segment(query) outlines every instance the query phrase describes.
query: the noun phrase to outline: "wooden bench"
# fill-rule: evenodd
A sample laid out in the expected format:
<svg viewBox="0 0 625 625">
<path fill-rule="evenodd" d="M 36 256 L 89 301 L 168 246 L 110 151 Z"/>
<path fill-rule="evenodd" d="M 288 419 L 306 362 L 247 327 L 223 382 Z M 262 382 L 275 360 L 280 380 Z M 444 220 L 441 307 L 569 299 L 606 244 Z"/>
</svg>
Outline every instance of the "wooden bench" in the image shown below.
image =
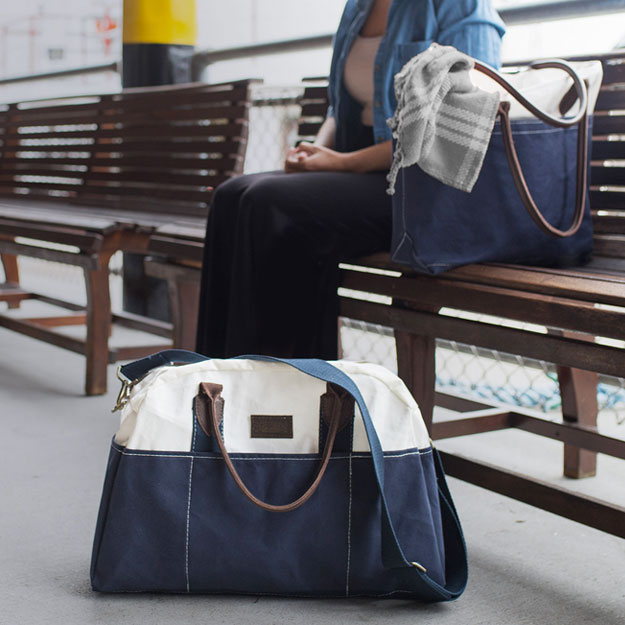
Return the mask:
<svg viewBox="0 0 625 625">
<path fill-rule="evenodd" d="M 86 356 L 86 394 L 105 393 L 107 363 L 135 358 L 171 345 L 171 325 L 128 314 L 111 314 L 109 287 L 109 260 L 116 251 L 146 254 L 151 233 L 166 225 L 202 231 L 213 187 L 242 170 L 246 145 L 250 81 L 241 81 L 217 85 L 197 84 L 127 90 L 122 93 L 5 105 L 0 108 L 0 252 L 6 280 L 0 287 L 0 299 L 15 309 L 26 299 L 35 299 L 69 310 L 69 314 L 25 319 L 10 313 L 0 314 L 0 325 Z M 82 267 L 86 285 L 86 308 L 56 297 L 29 292 L 20 287 L 17 258 L 20 254 Z M 112 322 L 143 330 L 164 337 L 160 345 L 108 348 Z M 54 330 L 62 326 L 86 324 L 85 341 Z"/>
</svg>

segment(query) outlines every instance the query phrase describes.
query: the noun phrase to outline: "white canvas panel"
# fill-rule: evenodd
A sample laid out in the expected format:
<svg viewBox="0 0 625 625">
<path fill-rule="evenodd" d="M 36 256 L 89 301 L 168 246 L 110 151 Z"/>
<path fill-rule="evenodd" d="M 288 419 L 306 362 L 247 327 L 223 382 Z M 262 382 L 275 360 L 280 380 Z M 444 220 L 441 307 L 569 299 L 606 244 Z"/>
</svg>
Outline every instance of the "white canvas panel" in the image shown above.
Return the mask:
<svg viewBox="0 0 625 625">
<path fill-rule="evenodd" d="M 193 403 L 201 382 L 223 384 L 224 412 L 223 433 L 227 450 L 233 453 L 269 453 L 296 454 L 319 453 L 320 396 L 326 391 L 326 383 L 300 372 L 286 364 L 245 360 L 214 360 L 190 365 L 161 367 L 150 373 L 133 388 L 130 400 L 123 410 L 121 424 L 115 439 L 118 444 L 134 449 L 166 451 L 187 451 L 191 449 L 193 434 Z M 393 451 L 429 447 L 429 438 L 418 408 L 402 381 L 380 365 L 339 361 L 335 365 L 349 375 L 359 387 L 367 404 L 384 450 Z M 253 414 L 270 415 L 292 415 L 294 438 L 251 438 L 251 418 Z M 368 451 L 369 447 L 360 413 L 357 409 L 353 451 Z"/>
<path fill-rule="evenodd" d="M 553 69 L 545 69 L 537 70 L 525 69 L 516 73 L 503 73 L 504 77 L 526 97 L 531 103 L 555 117 L 560 117 L 559 105 L 563 97 L 573 85 L 572 79 L 563 70 Z M 570 63 L 588 86 L 589 112 L 593 112 L 596 104 L 603 76 L 601 61 L 587 61 Z M 511 102 L 510 115 L 511 119 L 526 118 L 535 119 L 533 115 L 501 87 L 490 78 L 476 70 L 471 70 L 471 80 L 479 88 L 489 92 L 500 91 L 502 100 Z M 577 111 L 575 106 L 573 112 Z"/>
<path fill-rule="evenodd" d="M 395 451 L 414 448 L 427 448 L 430 444 L 429 436 L 418 406 L 402 380 L 387 369 L 379 365 L 341 361 L 331 363 L 351 377 L 363 396 L 382 446 L 385 451 Z M 356 419 L 354 431 L 353 451 L 369 451 L 370 449 L 360 411 L 356 408 Z"/>
</svg>

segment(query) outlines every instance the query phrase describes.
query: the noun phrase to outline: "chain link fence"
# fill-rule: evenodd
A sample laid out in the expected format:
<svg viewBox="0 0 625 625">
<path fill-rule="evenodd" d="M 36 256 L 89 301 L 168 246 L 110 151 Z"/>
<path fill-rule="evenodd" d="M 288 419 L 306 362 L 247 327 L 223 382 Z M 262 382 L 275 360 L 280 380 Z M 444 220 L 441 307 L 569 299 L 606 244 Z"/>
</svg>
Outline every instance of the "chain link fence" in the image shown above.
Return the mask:
<svg viewBox="0 0 625 625">
<path fill-rule="evenodd" d="M 304 89 L 300 87 L 277 87 L 257 85 L 252 88 L 253 105 L 250 111 L 248 143 L 244 168 L 245 173 L 252 173 L 282 169 L 285 155 L 288 149 L 295 144 L 300 108 L 297 102 Z"/>
<path fill-rule="evenodd" d="M 449 390 L 475 399 L 510 404 L 548 412 L 557 411 L 561 405 L 555 367 L 551 364 L 439 339 L 436 352 L 437 372 L 437 390 Z M 245 167 L 245 173 L 281 169 L 285 153 L 295 142 L 299 112 L 297 100 L 303 89 L 297 87 L 271 87 L 259 85 L 254 88 L 254 105 L 251 110 L 249 139 Z M 340 333 L 343 357 L 352 360 L 364 360 L 381 364 L 396 372 L 396 355 L 392 329 L 345 318 Z M 42 260 L 22 257 L 20 263 L 26 288 L 37 288 L 53 294 L 62 290 L 74 294 L 78 304 L 84 296 L 82 271 L 78 268 Z M 598 395 L 601 414 L 625 425 L 625 379 L 605 377 L 599 379 Z M 121 254 L 117 254 L 111 260 L 111 296 L 114 309 L 121 309 Z M 444 309 L 441 314 L 455 314 Z"/>
<path fill-rule="evenodd" d="M 439 391 L 449 391 L 478 401 L 507 404 L 551 413 L 560 410 L 561 403 L 556 370 L 554 364 L 440 339 L 436 343 L 436 386 Z M 341 342 L 344 358 L 378 363 L 396 372 L 396 352 L 392 329 L 346 318 L 341 327 Z M 598 387 L 598 402 L 601 416 L 616 420 L 619 425 L 625 425 L 625 379 L 600 375 Z"/>
</svg>

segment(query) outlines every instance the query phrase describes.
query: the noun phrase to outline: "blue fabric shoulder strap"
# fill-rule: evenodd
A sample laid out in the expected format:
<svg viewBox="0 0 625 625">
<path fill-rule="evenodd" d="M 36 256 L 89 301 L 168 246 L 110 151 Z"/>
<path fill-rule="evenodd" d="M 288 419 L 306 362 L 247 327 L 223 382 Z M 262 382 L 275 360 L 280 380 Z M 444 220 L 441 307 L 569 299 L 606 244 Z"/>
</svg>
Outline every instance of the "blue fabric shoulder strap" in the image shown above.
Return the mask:
<svg viewBox="0 0 625 625">
<path fill-rule="evenodd" d="M 353 396 L 361 412 L 372 455 L 372 459 L 381 502 L 382 538 L 382 558 L 384 567 L 403 570 L 406 583 L 425 601 L 448 601 L 459 597 L 465 589 L 468 577 L 468 568 L 465 543 L 460 523 L 447 486 L 440 458 L 434 449 L 435 465 L 438 483 L 445 547 L 446 585 L 442 586 L 428 576 L 426 571 L 407 560 L 400 545 L 390 516 L 384 489 L 384 466 L 383 451 L 365 402 L 357 386 L 350 377 L 326 361 L 317 359 L 284 359 L 254 355 L 245 355 L 238 358 L 253 360 L 285 363 L 311 376 L 340 386 Z M 174 364 L 192 364 L 210 359 L 195 353 L 183 350 L 167 350 L 121 367 L 120 372 L 130 382 L 141 377 L 155 367 Z"/>
</svg>

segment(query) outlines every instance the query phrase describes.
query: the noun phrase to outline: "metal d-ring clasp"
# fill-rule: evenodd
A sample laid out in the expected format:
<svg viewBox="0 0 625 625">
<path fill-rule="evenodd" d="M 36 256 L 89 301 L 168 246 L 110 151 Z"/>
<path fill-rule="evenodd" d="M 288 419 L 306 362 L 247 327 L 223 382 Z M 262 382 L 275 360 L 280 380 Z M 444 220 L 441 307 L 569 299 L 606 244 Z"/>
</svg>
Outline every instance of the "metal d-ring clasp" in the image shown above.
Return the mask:
<svg viewBox="0 0 625 625">
<path fill-rule="evenodd" d="M 427 570 L 424 566 L 417 562 L 410 562 L 411 565 L 426 574 Z"/>
<path fill-rule="evenodd" d="M 118 367 L 116 374 L 122 385 L 116 401 L 116 403 L 112 411 L 113 413 L 117 411 L 122 409 L 128 402 L 130 397 L 131 391 L 137 382 L 137 380 L 133 380 L 131 381 L 121 375 L 121 367 Z"/>
</svg>

